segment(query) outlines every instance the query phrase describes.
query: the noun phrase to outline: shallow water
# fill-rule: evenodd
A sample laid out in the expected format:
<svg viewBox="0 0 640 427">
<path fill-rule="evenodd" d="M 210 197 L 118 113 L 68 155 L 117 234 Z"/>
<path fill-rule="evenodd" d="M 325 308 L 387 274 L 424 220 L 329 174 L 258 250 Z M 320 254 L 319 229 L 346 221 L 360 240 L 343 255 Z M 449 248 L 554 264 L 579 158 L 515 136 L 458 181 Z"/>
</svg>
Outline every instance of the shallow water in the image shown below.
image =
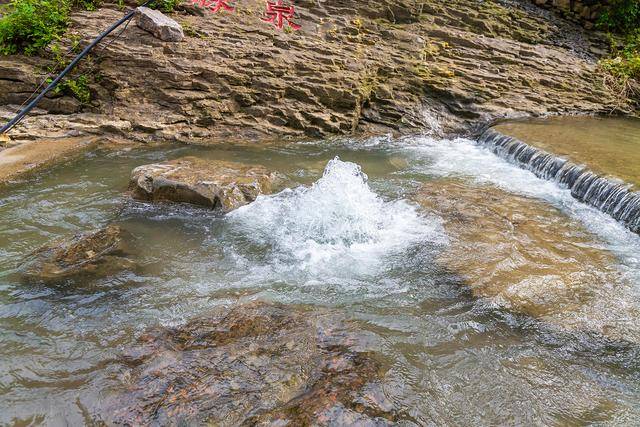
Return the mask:
<svg viewBox="0 0 640 427">
<path fill-rule="evenodd" d="M 623 180 L 633 185 L 635 190 L 640 189 L 640 120 L 636 118 L 608 117 L 572 117 L 568 116 L 509 122 L 498 125 L 495 129 L 502 133 L 519 139 L 529 144 L 560 156 L 564 156 L 575 163 L 584 164 L 597 173 L 615 177 Z"/>
<path fill-rule="evenodd" d="M 400 141 L 330 142 L 276 146 L 161 147 L 117 152 L 99 150 L 73 163 L 63 165 L 0 194 L 0 408 L 0 424 L 81 424 L 103 413 L 103 401 L 122 387 L 118 378 L 125 368 L 120 356 L 149 325 L 177 325 L 215 306 L 253 299 L 332 307 L 355 321 L 370 347 L 386 364 L 382 387 L 399 418 L 410 424 L 632 424 L 640 418 L 640 313 L 640 239 L 605 215 L 573 199 L 569 192 L 510 165 L 468 140 L 444 141 L 415 138 Z M 137 165 L 188 155 L 261 164 L 285 174 L 291 189 L 264 198 L 225 217 L 195 208 L 134 203 L 122 196 L 131 169 Z M 101 226 L 114 221 L 136 236 L 134 259 L 140 268 L 109 277 L 57 286 L 19 284 L 13 271 L 27 253 L 54 238 Z M 533 291 L 549 285 L 559 291 L 531 297 Z M 441 189 L 438 198 L 426 189 Z M 498 218 L 497 226 L 484 218 Z M 571 274 L 560 274 L 570 264 Z"/>
</svg>

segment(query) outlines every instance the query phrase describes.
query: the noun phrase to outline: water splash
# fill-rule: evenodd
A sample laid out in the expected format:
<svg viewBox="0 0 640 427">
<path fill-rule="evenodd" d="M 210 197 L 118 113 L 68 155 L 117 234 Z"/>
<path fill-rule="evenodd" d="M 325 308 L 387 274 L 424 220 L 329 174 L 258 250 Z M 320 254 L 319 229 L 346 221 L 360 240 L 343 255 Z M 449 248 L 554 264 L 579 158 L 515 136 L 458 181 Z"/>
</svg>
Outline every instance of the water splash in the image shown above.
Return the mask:
<svg viewBox="0 0 640 427">
<path fill-rule="evenodd" d="M 426 218 L 417 212 L 417 208 L 404 201 L 385 201 L 372 191 L 367 182 L 368 178 L 359 165 L 342 161 L 337 157 L 328 163 L 321 178 L 311 186 L 285 190 L 276 195 L 259 197 L 255 202 L 229 214 L 227 219 L 235 229 L 271 254 L 270 265 L 310 273 L 329 273 L 340 276 L 375 272 L 384 265 L 378 261 L 383 257 L 396 254 L 416 243 L 426 241 L 433 243 L 444 243 L 444 232 L 438 218 Z"/>
<path fill-rule="evenodd" d="M 633 231 L 640 234 L 640 193 L 631 191 L 629 185 L 599 176 L 586 168 L 536 148 L 516 139 L 502 134 L 490 128 L 479 138 L 479 142 L 497 155 L 531 171 L 540 178 L 555 181 L 571 190 L 571 195 L 578 200 L 586 203 L 608 214 Z"/>
</svg>

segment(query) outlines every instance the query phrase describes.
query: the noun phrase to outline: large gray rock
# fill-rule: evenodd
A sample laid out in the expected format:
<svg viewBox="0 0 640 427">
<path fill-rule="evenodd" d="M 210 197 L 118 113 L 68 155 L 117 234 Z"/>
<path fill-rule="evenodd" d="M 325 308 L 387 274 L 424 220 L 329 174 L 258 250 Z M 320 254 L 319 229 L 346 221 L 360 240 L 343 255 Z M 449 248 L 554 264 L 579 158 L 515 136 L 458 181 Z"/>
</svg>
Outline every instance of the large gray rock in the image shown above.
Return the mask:
<svg viewBox="0 0 640 427">
<path fill-rule="evenodd" d="M 136 13 L 138 27 L 144 29 L 163 41 L 178 42 L 182 41 L 184 38 L 182 27 L 175 21 L 156 10 L 145 7 L 138 7 Z"/>
<path fill-rule="evenodd" d="M 227 212 L 254 201 L 259 194 L 269 194 L 272 190 L 272 185 L 278 179 L 277 175 L 260 166 L 250 166 L 232 162 L 199 159 L 194 157 L 186 157 L 166 162 L 139 166 L 133 170 L 129 187 L 135 199 L 150 201 L 165 201 L 198 205 Z"/>
</svg>

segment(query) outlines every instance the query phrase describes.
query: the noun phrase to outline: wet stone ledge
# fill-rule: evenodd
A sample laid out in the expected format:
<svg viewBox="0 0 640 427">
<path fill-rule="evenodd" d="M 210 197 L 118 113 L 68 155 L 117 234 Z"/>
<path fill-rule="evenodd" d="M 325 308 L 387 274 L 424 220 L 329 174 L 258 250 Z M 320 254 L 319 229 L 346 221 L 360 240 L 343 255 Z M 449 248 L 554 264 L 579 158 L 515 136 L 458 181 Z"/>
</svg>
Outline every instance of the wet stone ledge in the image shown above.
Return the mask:
<svg viewBox="0 0 640 427">
<path fill-rule="evenodd" d="M 495 154 L 519 166 L 532 172 L 540 178 L 557 182 L 558 184 L 571 190 L 571 195 L 578 200 L 596 208 L 612 217 L 634 232 L 640 234 L 640 192 L 630 191 L 631 185 L 612 178 L 601 176 L 590 170 L 585 166 L 576 164 L 570 161 L 529 145 L 515 138 L 504 135 L 493 129 L 488 129 L 478 139 L 479 143 L 490 150 Z"/>
</svg>

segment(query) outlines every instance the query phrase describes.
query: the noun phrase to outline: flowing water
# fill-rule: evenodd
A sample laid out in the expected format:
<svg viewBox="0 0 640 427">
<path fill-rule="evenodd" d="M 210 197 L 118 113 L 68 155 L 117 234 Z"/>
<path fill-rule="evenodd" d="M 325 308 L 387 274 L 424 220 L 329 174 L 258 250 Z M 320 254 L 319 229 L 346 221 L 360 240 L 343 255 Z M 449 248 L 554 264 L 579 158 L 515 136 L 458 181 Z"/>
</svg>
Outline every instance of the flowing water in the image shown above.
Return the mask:
<svg viewBox="0 0 640 427">
<path fill-rule="evenodd" d="M 640 233 L 640 193 L 636 188 L 637 179 L 636 172 L 631 172 L 640 158 L 640 140 L 637 135 L 640 131 L 640 121 L 633 119 L 594 119 L 595 123 L 606 123 L 600 129 L 589 134 L 588 130 L 597 127 L 586 118 L 557 118 L 541 121 L 511 123 L 489 129 L 480 136 L 479 141 L 497 155 L 533 172 L 537 177 L 555 181 L 560 185 L 570 189 L 573 197 L 599 209 L 619 221 L 633 231 Z M 565 138 L 575 128 L 579 130 L 575 135 Z M 620 176 L 630 179 L 630 182 L 621 181 Z M 568 126 L 573 121 L 577 121 L 578 125 Z M 579 165 L 575 160 L 586 162 Z M 517 137 L 522 136 L 528 143 Z M 550 147 L 551 152 L 543 148 Z M 545 142 L 539 143 L 541 137 Z"/>
<path fill-rule="evenodd" d="M 381 386 L 390 405 L 404 424 L 482 425 L 487 424 L 636 424 L 640 417 L 640 239 L 610 217 L 574 199 L 569 191 L 508 163 L 470 140 L 438 141 L 426 137 L 393 141 L 382 138 L 361 142 L 329 142 L 267 146 L 161 147 L 118 151 L 100 150 L 0 192 L 0 424 L 82 424 L 104 411 L 103 402 L 121 387 L 118 377 L 127 367 L 120 356 L 150 325 L 178 325 L 214 307 L 254 299 L 328 307 L 349 317 L 367 339 L 364 345 L 386 363 Z M 134 166 L 186 155 L 264 165 L 286 176 L 289 188 L 224 216 L 195 208 L 134 203 L 122 195 Z M 100 227 L 115 221 L 135 237 L 134 268 L 115 275 L 56 285 L 22 284 L 15 269 L 28 253 L 54 238 Z"/>
<path fill-rule="evenodd" d="M 637 166 L 640 162 L 640 119 L 620 117 L 577 117 L 557 117 L 510 122 L 499 125 L 495 129 L 502 133 L 512 136 L 536 147 L 553 153 L 560 156 L 564 156 L 576 163 L 588 165 L 590 169 L 599 174 L 614 176 L 633 185 L 635 190 L 640 189 L 640 170 Z"/>
</svg>

